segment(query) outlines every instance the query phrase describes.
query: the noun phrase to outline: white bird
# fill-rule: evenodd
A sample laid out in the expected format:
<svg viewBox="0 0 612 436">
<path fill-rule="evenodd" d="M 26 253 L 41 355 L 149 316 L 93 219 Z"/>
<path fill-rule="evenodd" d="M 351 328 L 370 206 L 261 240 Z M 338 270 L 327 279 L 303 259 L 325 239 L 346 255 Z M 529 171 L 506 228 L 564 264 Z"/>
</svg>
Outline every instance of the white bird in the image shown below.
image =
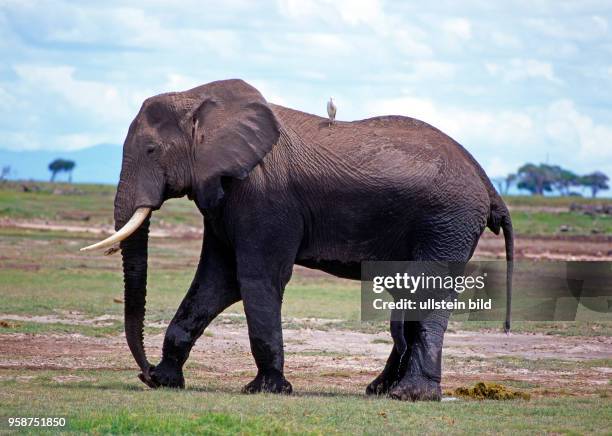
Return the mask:
<svg viewBox="0 0 612 436">
<path fill-rule="evenodd" d="M 333 100 L 333 97 L 330 97 L 330 99 L 327 104 L 327 111 L 329 118 L 329 124 L 330 126 L 335 123 L 335 119 L 337 110 L 337 108 Z"/>
</svg>

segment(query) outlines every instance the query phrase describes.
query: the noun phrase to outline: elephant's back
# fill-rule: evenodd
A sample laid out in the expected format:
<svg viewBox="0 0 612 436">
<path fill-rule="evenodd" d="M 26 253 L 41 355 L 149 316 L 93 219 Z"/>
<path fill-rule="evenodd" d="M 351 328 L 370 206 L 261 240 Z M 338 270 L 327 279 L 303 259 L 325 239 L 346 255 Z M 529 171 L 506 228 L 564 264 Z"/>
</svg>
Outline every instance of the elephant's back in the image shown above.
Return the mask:
<svg viewBox="0 0 612 436">
<path fill-rule="evenodd" d="M 350 122 L 337 122 L 331 126 L 326 118 L 278 106 L 272 105 L 274 111 L 285 127 L 293 131 L 303 140 L 304 154 L 319 155 L 312 170 L 319 179 L 331 184 L 340 182 L 327 180 L 328 174 L 336 174 L 339 179 L 365 185 L 373 185 L 377 189 L 399 189 L 414 196 L 425 195 L 438 206 L 448 203 L 448 196 L 452 194 L 454 206 L 473 207 L 477 204 L 488 210 L 491 199 L 496 197 L 495 190 L 483 169 L 467 150 L 445 133 L 425 122 L 410 117 L 394 115 L 376 117 Z"/>
<path fill-rule="evenodd" d="M 326 118 L 276 105 L 270 105 L 284 126 L 288 127 L 300 136 L 305 142 L 327 148 L 332 151 L 349 153 L 354 156 L 361 150 L 369 154 L 378 150 L 386 151 L 395 148 L 412 155 L 433 154 L 439 155 L 454 151 L 461 147 L 456 141 L 438 129 L 425 122 L 411 117 L 396 115 L 379 116 L 366 119 L 347 122 L 337 120 L 332 126 Z"/>
<path fill-rule="evenodd" d="M 479 179 L 485 174 L 470 154 L 460 144 L 438 129 L 423 121 L 410 117 L 395 115 L 381 116 L 349 122 L 338 121 L 331 126 L 326 118 L 275 105 L 271 105 L 283 125 L 295 132 L 304 142 L 305 146 L 326 154 L 334 155 L 353 166 L 372 171 L 380 170 L 392 174 L 395 168 L 403 174 L 410 170 L 427 174 L 431 177 L 441 173 L 451 176 L 462 174 L 464 178 L 472 176 Z"/>
</svg>

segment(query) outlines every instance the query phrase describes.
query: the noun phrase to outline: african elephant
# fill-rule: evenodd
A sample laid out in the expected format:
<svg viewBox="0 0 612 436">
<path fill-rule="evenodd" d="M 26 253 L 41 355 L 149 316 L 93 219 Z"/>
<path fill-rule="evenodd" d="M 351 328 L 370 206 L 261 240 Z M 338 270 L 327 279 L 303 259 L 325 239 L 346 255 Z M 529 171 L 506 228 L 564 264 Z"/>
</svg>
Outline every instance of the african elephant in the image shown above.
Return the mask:
<svg viewBox="0 0 612 436">
<path fill-rule="evenodd" d="M 243 392 L 291 393 L 292 387 L 283 374 L 284 360 L 281 312 L 284 288 L 291 276 L 294 263 L 342 277 L 359 280 L 361 260 L 469 260 L 486 226 L 497 234 L 503 228 L 508 262 L 513 259 L 513 234 L 509 211 L 481 167 L 463 147 L 440 131 L 422 121 L 402 116 L 385 116 L 350 122 L 337 122 L 330 126 L 327 119 L 268 103 L 256 89 L 240 79 L 213 82 L 187 91 L 163 94 L 147 99 L 131 124 L 124 145 L 122 167 L 114 207 L 116 234 L 86 249 L 107 247 L 121 241 L 125 290 L 125 329 L 128 345 L 141 370 L 140 379 L 150 387 L 184 387 L 183 367 L 193 345 L 212 320 L 227 307 L 242 299 L 247 321 L 251 350 L 259 372 Z M 185 196 L 194 201 L 202 214 L 205 228 L 202 255 L 191 286 L 167 329 L 160 363 L 153 367 L 144 355 L 143 334 L 147 272 L 147 251 L 150 214 L 167 199 Z M 366 388 L 368 394 L 386 394 L 399 399 L 440 399 L 442 341 L 450 314 L 437 311 L 421 322 L 403 322 L 394 329 L 408 345 L 408 363 L 400 369 L 398 348 L 394 345 L 383 372 Z"/>
</svg>

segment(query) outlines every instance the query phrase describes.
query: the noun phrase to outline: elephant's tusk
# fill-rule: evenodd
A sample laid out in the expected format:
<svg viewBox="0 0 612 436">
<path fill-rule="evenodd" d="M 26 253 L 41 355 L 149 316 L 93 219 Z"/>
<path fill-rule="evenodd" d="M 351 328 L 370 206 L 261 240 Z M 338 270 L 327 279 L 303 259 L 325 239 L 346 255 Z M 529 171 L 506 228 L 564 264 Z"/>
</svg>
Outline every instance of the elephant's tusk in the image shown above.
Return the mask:
<svg viewBox="0 0 612 436">
<path fill-rule="evenodd" d="M 80 251 L 87 251 L 109 247 L 127 238 L 138 229 L 145 220 L 151 211 L 151 208 L 147 207 L 141 207 L 136 210 L 128 222 L 120 229 L 115 233 L 104 240 L 89 246 L 81 248 Z"/>
<path fill-rule="evenodd" d="M 120 246 L 121 245 L 117 244 L 109 248 L 104 252 L 104 255 L 107 256 L 112 255 L 117 252 L 120 251 Z"/>
</svg>

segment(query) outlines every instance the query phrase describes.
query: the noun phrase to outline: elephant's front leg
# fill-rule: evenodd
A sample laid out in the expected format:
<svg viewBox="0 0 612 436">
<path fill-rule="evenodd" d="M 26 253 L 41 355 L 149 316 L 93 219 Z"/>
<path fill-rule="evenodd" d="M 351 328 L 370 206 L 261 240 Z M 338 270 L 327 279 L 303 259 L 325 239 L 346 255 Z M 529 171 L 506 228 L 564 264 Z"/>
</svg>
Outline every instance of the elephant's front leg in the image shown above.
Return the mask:
<svg viewBox="0 0 612 436">
<path fill-rule="evenodd" d="M 144 382 L 150 385 L 183 388 L 184 380 L 182 369 L 196 340 L 201 336 L 204 330 L 217 315 L 232 304 L 240 300 L 240 295 L 235 276 L 235 263 L 232 256 L 216 239 L 213 234 L 207 232 L 204 242 L 202 256 L 196 275 L 188 292 L 177 311 L 168 328 L 164 339 L 162 361 L 153 369 L 151 383 Z"/>
<path fill-rule="evenodd" d="M 414 342 L 408 363 L 408 368 L 400 381 L 389 393 L 392 398 L 411 401 L 426 400 L 440 401 L 442 396 L 440 384 L 441 380 L 441 370 L 443 339 L 448 323 L 450 312 L 433 312 L 424 320 L 417 323 Z"/>
<path fill-rule="evenodd" d="M 252 354 L 256 363 L 258 372 L 254 380 L 247 384 L 243 389 L 244 393 L 270 392 L 275 393 L 292 393 L 292 386 L 285 378 L 283 373 L 284 367 L 284 355 L 281 316 L 282 290 L 278 289 L 267 280 L 241 280 L 241 292 L 248 326 L 248 330 Z"/>
</svg>

